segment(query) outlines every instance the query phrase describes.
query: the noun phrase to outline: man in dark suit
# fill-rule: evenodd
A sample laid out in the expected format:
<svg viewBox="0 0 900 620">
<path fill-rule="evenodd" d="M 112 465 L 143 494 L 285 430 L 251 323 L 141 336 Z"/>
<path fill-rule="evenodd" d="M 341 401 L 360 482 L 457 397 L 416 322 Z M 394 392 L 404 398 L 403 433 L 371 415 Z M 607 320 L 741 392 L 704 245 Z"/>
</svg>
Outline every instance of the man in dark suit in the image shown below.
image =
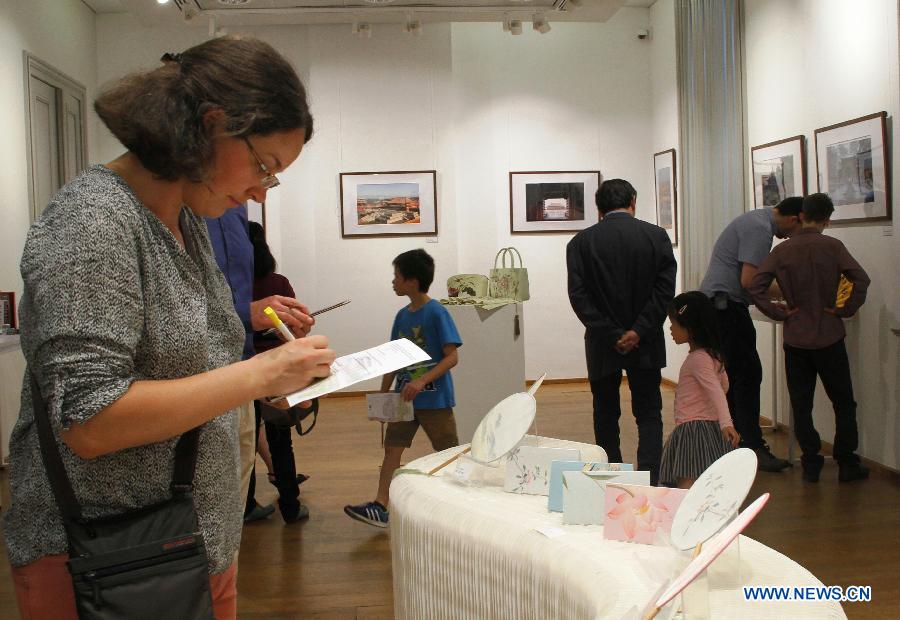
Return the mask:
<svg viewBox="0 0 900 620">
<path fill-rule="evenodd" d="M 667 306 L 675 294 L 676 264 L 670 239 L 664 229 L 635 218 L 636 192 L 630 183 L 621 179 L 611 179 L 602 183 L 595 196 L 601 221 L 576 235 L 567 246 L 568 283 L 569 297 L 573 309 L 586 328 L 585 339 L 588 372 L 593 398 L 595 436 L 597 444 L 604 448 L 611 462 L 622 462 L 618 424 L 621 413 L 619 390 L 623 369 L 627 373 L 632 399 L 632 410 L 638 429 L 637 465 L 640 470 L 650 470 L 652 484 L 656 484 L 662 447 L 661 392 L 661 369 L 666 363 L 663 329 Z"/>
</svg>

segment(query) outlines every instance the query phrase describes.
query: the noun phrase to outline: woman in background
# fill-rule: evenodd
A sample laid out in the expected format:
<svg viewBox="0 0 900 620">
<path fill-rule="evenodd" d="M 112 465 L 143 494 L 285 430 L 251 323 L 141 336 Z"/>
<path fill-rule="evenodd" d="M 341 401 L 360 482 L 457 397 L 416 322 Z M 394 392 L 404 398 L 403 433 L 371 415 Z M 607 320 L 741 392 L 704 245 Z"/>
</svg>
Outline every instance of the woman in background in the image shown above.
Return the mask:
<svg viewBox="0 0 900 620">
<path fill-rule="evenodd" d="M 272 462 L 269 479 L 276 487 L 279 493 L 278 505 L 285 523 L 292 523 L 306 518 L 310 515 L 308 507 L 299 501 L 299 483 L 307 477 L 300 478 L 297 473 L 292 443 L 291 427 L 264 422 L 265 433 Z M 249 234 L 254 250 L 254 286 L 253 297 L 254 301 L 276 295 L 294 298 L 295 292 L 287 278 L 276 272 L 276 262 L 266 241 L 264 228 L 259 224 L 251 221 L 249 225 Z M 276 336 L 268 337 L 258 332 L 253 342 L 257 353 L 273 349 L 284 342 Z M 261 406 L 260 402 L 256 400 L 255 405 L 259 420 Z"/>
</svg>

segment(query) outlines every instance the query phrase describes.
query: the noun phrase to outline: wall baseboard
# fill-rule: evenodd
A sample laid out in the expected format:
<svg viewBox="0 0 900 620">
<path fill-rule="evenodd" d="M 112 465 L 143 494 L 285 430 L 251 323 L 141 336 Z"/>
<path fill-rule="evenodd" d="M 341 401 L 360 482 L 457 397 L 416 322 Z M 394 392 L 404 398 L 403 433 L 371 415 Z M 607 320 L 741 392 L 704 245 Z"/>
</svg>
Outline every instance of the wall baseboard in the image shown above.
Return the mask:
<svg viewBox="0 0 900 620">
<path fill-rule="evenodd" d="M 544 384 L 575 384 L 580 383 L 585 384 L 589 384 L 589 379 L 582 377 L 578 377 L 574 378 L 545 379 Z M 661 385 L 674 389 L 678 383 L 666 378 L 662 378 Z M 526 386 L 530 386 L 535 382 L 532 380 L 526 380 Z M 623 378 L 623 384 L 628 384 L 627 374 Z"/>
<path fill-rule="evenodd" d="M 900 479 L 900 471 L 878 462 L 861 456 L 861 460 L 871 471 L 887 477 Z M 788 436 L 787 440 L 793 442 L 795 440 L 786 424 L 780 422 L 774 425 L 777 430 Z M 822 453 L 827 456 L 832 456 L 833 452 L 833 444 L 822 440 Z M 760 419 L 761 425 L 772 427 L 773 425 L 772 420 L 761 415 Z"/>
</svg>

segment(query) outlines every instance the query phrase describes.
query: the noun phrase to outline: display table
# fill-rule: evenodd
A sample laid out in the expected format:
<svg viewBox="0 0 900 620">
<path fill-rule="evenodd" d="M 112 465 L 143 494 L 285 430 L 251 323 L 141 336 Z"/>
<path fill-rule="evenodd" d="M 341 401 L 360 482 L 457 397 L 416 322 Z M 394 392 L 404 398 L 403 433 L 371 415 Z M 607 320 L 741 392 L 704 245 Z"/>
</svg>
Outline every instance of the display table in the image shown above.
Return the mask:
<svg viewBox="0 0 900 620">
<path fill-rule="evenodd" d="M 561 513 L 547 513 L 547 497 L 504 493 L 501 487 L 474 487 L 455 482 L 450 475 L 452 466 L 434 477 L 411 474 L 398 475 L 391 484 L 391 530 L 395 617 L 400 619 L 527 618 L 554 619 L 634 618 L 633 606 L 641 609 L 668 576 L 658 568 L 672 564 L 675 551 L 665 548 L 603 540 L 602 526 L 563 525 Z M 846 618 L 841 607 L 836 602 L 744 602 L 740 588 L 718 589 L 710 576 L 710 614 L 712 618 Z M 822 586 L 810 572 L 781 554 L 749 538 L 741 537 L 740 548 L 743 585 Z M 406 467 L 428 471 L 461 449 L 456 448 L 413 461 Z M 541 446 L 582 448 L 585 444 L 541 438 Z M 551 526 L 566 533 L 551 539 L 534 528 Z"/>
</svg>

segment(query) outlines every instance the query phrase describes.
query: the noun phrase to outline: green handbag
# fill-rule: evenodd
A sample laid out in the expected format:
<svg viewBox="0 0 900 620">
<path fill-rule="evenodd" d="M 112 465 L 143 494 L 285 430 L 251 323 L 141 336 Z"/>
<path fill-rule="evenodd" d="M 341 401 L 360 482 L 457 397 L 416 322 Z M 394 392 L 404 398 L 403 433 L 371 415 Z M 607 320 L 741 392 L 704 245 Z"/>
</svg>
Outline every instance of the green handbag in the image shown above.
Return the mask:
<svg viewBox="0 0 900 620">
<path fill-rule="evenodd" d="M 530 299 L 528 273 L 523 263 L 521 255 L 513 246 L 500 249 L 495 257 L 494 267 L 490 270 L 489 285 L 489 296 L 495 298 L 513 299 L 517 301 L 525 301 Z M 510 266 L 507 268 L 507 255 L 510 260 Z M 518 267 L 516 267 L 516 257 L 518 257 Z"/>
</svg>

